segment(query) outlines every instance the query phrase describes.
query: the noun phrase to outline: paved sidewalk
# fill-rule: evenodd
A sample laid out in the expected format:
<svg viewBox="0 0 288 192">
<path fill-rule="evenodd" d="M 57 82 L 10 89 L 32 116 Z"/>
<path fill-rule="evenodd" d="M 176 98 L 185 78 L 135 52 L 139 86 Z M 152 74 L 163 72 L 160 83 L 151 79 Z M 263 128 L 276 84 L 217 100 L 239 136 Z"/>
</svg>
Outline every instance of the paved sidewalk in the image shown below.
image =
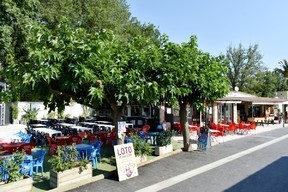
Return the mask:
<svg viewBox="0 0 288 192">
<path fill-rule="evenodd" d="M 264 132 L 271 131 L 277 129 L 283 128 L 283 124 L 277 124 L 273 125 L 257 126 L 256 131 L 251 131 L 246 135 L 237 135 L 239 134 L 231 135 L 227 135 L 223 137 L 224 138 L 218 137 L 216 141 L 215 139 L 212 143 L 212 147 L 213 146 L 226 142 L 237 139 L 240 139 L 246 137 Z M 73 189 L 86 184 L 98 181 L 107 177 L 115 173 L 113 172 L 109 173 L 105 174 L 107 175 L 99 175 L 90 179 L 88 179 L 84 182 L 78 183 L 71 183 L 71 185 L 63 187 L 50 190 L 51 191 L 65 191 Z M 7 133 L 11 134 L 15 133 L 19 131 L 25 131 L 26 125 L 16 124 L 10 124 L 12 125 L 0 126 L 0 135 L 3 134 L 7 134 Z M 160 156 L 155 158 L 150 161 L 148 161 L 141 165 L 142 166 L 162 159 L 168 156 L 174 155 L 182 151 L 180 149 L 164 156 Z M 181 143 L 183 139 L 182 136 L 177 136 L 173 138 Z M 197 144 L 193 144 L 196 150 L 197 148 Z M 284 126 L 288 126 L 287 124 Z"/>
<path fill-rule="evenodd" d="M 222 158 L 230 161 L 235 158 L 235 153 L 240 158 L 239 154 L 243 155 L 243 152 L 261 145 L 265 145 L 273 143 L 272 141 L 277 140 L 284 135 L 287 139 L 288 131 L 288 127 L 283 128 L 283 125 L 271 125 L 263 127 L 259 127 L 257 130 L 246 135 L 237 135 L 224 137 L 224 143 L 212 143 L 215 145 L 209 150 L 205 151 L 181 152 L 174 156 L 164 158 L 159 161 L 151 163 L 139 168 L 139 176 L 128 181 L 118 182 L 117 176 L 114 175 L 108 179 L 101 180 L 90 184 L 73 189 L 71 192 L 103 191 L 108 190 L 118 192 L 127 191 L 135 191 L 142 189 L 145 191 L 157 191 L 147 187 L 164 183 L 169 185 L 170 182 L 189 182 L 189 180 L 185 180 L 187 172 L 200 174 L 199 172 L 199 168 L 206 167 L 215 168 L 215 162 L 223 162 Z M 207 182 L 207 175 L 210 175 L 210 189 L 216 184 L 222 190 L 214 190 L 215 191 L 225 191 L 221 187 L 221 183 L 218 181 L 222 179 L 221 173 L 225 175 L 226 171 L 233 169 L 233 174 L 228 174 L 224 181 L 228 180 L 230 176 L 237 177 L 236 173 L 244 170 L 238 165 L 244 163 L 247 157 L 246 155 L 244 159 L 239 159 L 239 162 L 235 161 L 226 163 L 222 170 L 219 170 L 213 173 L 208 172 L 204 170 L 203 177 L 194 177 L 195 181 L 199 178 L 198 182 L 186 184 L 189 190 L 182 190 L 181 185 L 177 185 L 162 191 L 191 191 L 195 188 L 199 191 L 214 191 L 212 190 L 208 190 L 204 183 Z M 265 152 L 261 154 L 258 158 L 263 159 L 269 154 L 275 153 L 278 154 L 277 150 L 273 150 L 273 152 L 270 152 L 268 147 Z M 277 148 L 277 145 L 271 145 L 272 149 Z M 254 155 L 260 154 L 256 153 L 249 157 L 254 159 Z M 247 170 L 251 169 L 248 165 Z M 286 138 L 285 140 L 286 144 L 288 141 Z M 182 141 L 178 140 L 180 144 Z M 238 177 L 240 179 L 243 175 Z M 285 153 L 285 147 L 283 153 Z M 199 190 L 200 187 L 203 190 Z"/>
<path fill-rule="evenodd" d="M 256 129 L 257 130 L 252 130 L 247 133 L 249 134 L 228 134 L 222 137 L 223 136 L 214 137 L 211 142 L 212 147 L 218 144 L 219 144 L 233 140 L 237 139 L 241 139 L 241 138 L 257 134 L 264 132 L 271 131 L 276 129 L 283 128 L 283 124 L 276 124 L 272 125 L 257 126 Z M 192 146 L 193 150 L 197 150 L 197 137 L 198 139 L 196 132 L 195 133 L 190 135 L 190 141 L 192 144 Z M 182 142 L 183 140 L 183 139 L 182 135 L 178 136 L 176 136 L 173 138 L 179 142 Z M 288 126 L 286 123 L 285 126 Z"/>
</svg>

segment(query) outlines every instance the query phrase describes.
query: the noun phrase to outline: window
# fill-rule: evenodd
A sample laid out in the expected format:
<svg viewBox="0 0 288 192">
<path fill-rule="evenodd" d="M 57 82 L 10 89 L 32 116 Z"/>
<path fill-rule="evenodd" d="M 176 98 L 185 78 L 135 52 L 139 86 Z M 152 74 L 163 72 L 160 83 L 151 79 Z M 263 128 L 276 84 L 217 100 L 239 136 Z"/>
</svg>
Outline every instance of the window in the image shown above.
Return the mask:
<svg viewBox="0 0 288 192">
<path fill-rule="evenodd" d="M 141 116 L 141 107 L 137 105 L 132 105 L 131 108 L 131 116 Z"/>
</svg>

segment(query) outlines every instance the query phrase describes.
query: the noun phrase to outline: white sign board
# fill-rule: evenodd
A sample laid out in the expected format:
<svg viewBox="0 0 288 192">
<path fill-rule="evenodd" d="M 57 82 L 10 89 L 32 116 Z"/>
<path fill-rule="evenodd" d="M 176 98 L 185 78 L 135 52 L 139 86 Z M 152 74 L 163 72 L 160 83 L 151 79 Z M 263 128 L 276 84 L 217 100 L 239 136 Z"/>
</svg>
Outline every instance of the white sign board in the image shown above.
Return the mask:
<svg viewBox="0 0 288 192">
<path fill-rule="evenodd" d="M 122 138 L 123 133 L 126 132 L 126 122 L 124 121 L 119 121 L 118 124 L 118 137 L 121 138 Z"/>
<path fill-rule="evenodd" d="M 138 171 L 137 164 L 135 156 L 133 144 L 131 143 L 126 143 L 128 144 L 114 145 L 114 149 L 116 160 L 116 164 L 117 168 L 118 176 L 119 181 L 121 181 L 129 179 L 133 177 L 138 176 Z"/>
</svg>

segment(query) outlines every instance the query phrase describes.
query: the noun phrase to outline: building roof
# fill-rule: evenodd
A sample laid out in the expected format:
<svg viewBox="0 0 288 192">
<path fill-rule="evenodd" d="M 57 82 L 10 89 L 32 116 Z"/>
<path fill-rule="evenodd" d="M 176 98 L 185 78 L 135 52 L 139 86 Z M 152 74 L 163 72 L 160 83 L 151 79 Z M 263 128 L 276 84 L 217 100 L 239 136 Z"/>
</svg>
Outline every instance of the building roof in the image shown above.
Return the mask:
<svg viewBox="0 0 288 192">
<path fill-rule="evenodd" d="M 259 104 L 260 105 L 267 105 L 284 104 L 288 104 L 288 99 L 272 98 L 264 97 L 260 97 L 242 92 L 231 91 L 228 95 L 224 97 L 217 100 L 218 102 L 225 103 L 235 103 L 250 102 L 255 105 Z"/>
</svg>

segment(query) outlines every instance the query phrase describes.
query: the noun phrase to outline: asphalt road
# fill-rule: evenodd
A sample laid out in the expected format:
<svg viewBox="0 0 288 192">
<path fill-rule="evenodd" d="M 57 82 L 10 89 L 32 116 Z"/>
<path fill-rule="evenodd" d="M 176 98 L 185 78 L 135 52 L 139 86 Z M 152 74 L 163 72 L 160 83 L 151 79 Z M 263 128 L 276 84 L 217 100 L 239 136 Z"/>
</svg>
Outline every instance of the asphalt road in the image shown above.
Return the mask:
<svg viewBox="0 0 288 192">
<path fill-rule="evenodd" d="M 283 192 L 288 191 L 288 154 L 287 150 L 288 142 L 288 127 L 245 137 L 244 138 L 223 143 L 212 147 L 209 151 L 204 151 L 183 152 L 178 154 L 144 166 L 138 169 L 139 176 L 125 181 L 119 182 L 116 176 L 79 187 L 69 191 L 74 192 L 99 191 L 120 192 L 149 191 L 147 192 L 158 191 L 162 191 L 173 192 L 177 191 L 186 192 L 218 192 L 222 191 L 229 192 L 251 192 Z"/>
</svg>

